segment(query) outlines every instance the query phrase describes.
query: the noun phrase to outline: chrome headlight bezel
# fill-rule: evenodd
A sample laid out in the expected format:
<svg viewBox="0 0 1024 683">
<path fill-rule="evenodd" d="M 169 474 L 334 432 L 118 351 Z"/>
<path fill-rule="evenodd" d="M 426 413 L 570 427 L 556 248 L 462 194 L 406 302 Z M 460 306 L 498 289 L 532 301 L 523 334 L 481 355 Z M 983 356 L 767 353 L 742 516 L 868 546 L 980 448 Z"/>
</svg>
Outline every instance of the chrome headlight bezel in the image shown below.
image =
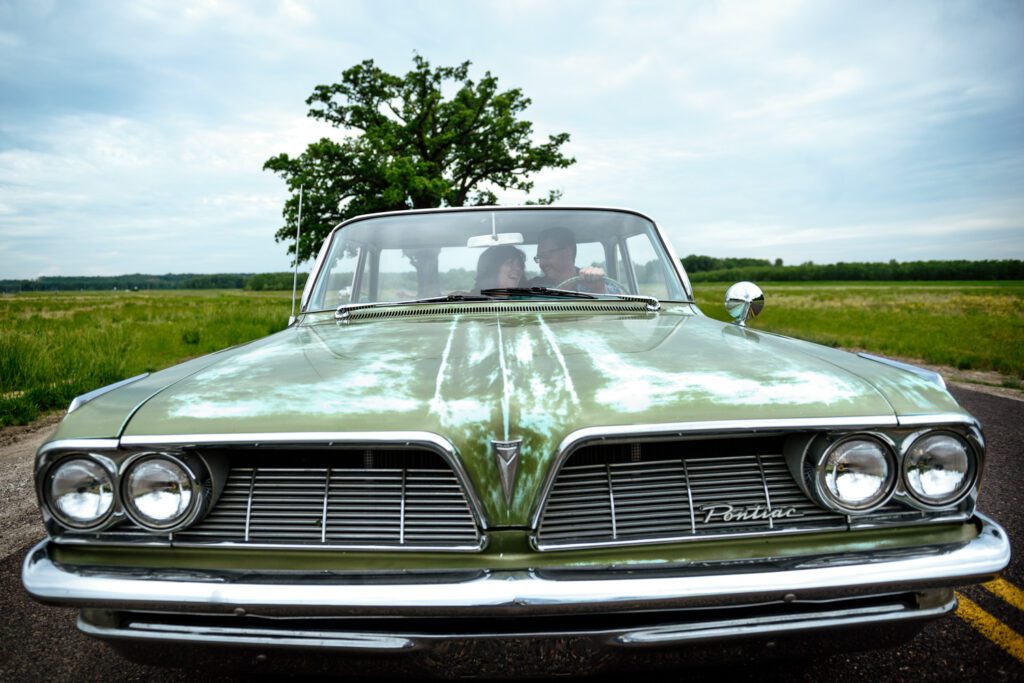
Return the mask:
<svg viewBox="0 0 1024 683">
<path fill-rule="evenodd" d="M 100 540 L 91 536 L 127 522 L 131 522 L 135 526 L 123 528 L 126 534 L 113 537 L 104 542 L 115 545 L 144 545 L 165 546 L 169 543 L 171 534 L 197 522 L 208 513 L 224 486 L 229 469 L 228 460 L 222 453 L 206 453 L 187 448 L 165 448 L 158 446 L 123 447 L 117 439 L 94 439 L 58 440 L 44 445 L 36 455 L 34 485 L 44 524 L 50 537 L 61 542 L 74 543 L 96 542 Z M 198 484 L 191 513 L 177 526 L 159 529 L 149 526 L 140 526 L 127 513 L 122 494 L 124 472 L 137 459 L 155 455 L 162 455 L 181 463 Z M 53 510 L 48 493 L 49 475 L 59 464 L 76 457 L 94 460 L 102 466 L 114 483 L 114 504 L 112 510 L 102 519 L 87 527 L 78 525 Z"/>
<path fill-rule="evenodd" d="M 940 428 L 931 429 L 915 435 L 913 439 L 908 439 L 908 444 L 904 450 L 900 471 L 900 476 L 902 487 L 914 505 L 927 510 L 942 510 L 955 507 L 975 491 L 980 471 L 980 459 L 972 440 L 954 431 Z M 967 473 L 963 481 L 953 495 L 943 499 L 937 499 L 917 490 L 910 480 L 909 471 L 911 464 L 911 454 L 916 447 L 924 441 L 937 436 L 945 436 L 953 438 L 963 446 L 967 460 Z"/>
<path fill-rule="evenodd" d="M 818 503 L 827 508 L 844 515 L 857 515 L 869 513 L 883 506 L 890 501 L 895 493 L 899 479 L 899 467 L 893 444 L 875 433 L 854 432 L 825 443 L 813 456 L 805 459 L 805 480 L 814 483 L 810 490 Z M 862 503 L 851 503 L 842 499 L 830 490 L 827 479 L 828 475 L 826 464 L 831 456 L 840 448 L 854 441 L 864 441 L 875 445 L 879 448 L 886 470 L 883 482 L 877 493 Z"/>
<path fill-rule="evenodd" d="M 929 514 L 928 520 L 945 519 L 966 519 L 974 510 L 985 458 L 985 445 L 983 436 L 977 423 L 965 421 L 961 423 L 946 421 L 929 425 L 917 424 L 858 429 L 851 431 L 808 432 L 788 438 L 785 447 L 786 463 L 802 492 L 821 507 L 848 516 L 850 524 L 857 526 L 880 524 L 874 512 L 893 513 L 886 523 L 898 521 L 901 512 L 896 507 L 889 511 L 888 504 L 894 503 Z M 820 469 L 830 450 L 842 442 L 853 438 L 869 438 L 885 445 L 891 466 L 895 462 L 895 475 L 891 495 L 883 497 L 878 505 L 855 510 L 843 505 L 836 505 L 834 499 L 822 492 L 825 486 Z M 930 501 L 914 494 L 914 488 L 907 480 L 905 471 L 911 449 L 923 439 L 938 434 L 950 435 L 964 445 L 970 457 L 970 473 L 955 497 L 951 496 L 940 502 Z"/>
<path fill-rule="evenodd" d="M 146 452 L 136 454 L 125 460 L 121 467 L 118 485 L 118 497 L 125 514 L 132 522 L 143 529 L 155 533 L 170 533 L 186 527 L 194 523 L 207 507 L 209 495 L 208 477 L 199 460 L 175 453 L 163 452 Z M 183 472 L 191 490 L 191 495 L 187 506 L 183 512 L 166 522 L 161 523 L 151 518 L 138 509 L 129 492 L 132 474 L 138 466 L 156 460 L 162 460 L 171 464 Z"/>
<path fill-rule="evenodd" d="M 108 525 L 114 517 L 118 507 L 117 474 L 112 464 L 104 458 L 85 452 L 71 452 L 56 460 L 47 468 L 45 476 L 41 480 L 39 489 L 46 512 L 59 524 L 74 531 L 93 531 L 101 529 Z M 60 509 L 53 497 L 52 485 L 55 476 L 60 469 L 75 461 L 82 461 L 96 467 L 104 475 L 111 494 L 111 502 L 105 512 L 91 522 L 82 523 L 66 516 Z"/>
</svg>

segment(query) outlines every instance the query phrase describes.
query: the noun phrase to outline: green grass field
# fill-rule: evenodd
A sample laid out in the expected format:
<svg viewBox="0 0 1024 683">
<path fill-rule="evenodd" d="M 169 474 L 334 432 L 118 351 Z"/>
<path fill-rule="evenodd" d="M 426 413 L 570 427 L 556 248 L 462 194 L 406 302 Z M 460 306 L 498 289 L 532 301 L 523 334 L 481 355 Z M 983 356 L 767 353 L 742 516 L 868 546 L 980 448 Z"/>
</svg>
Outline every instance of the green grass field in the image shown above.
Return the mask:
<svg viewBox="0 0 1024 683">
<path fill-rule="evenodd" d="M 847 282 L 759 283 L 765 293 L 766 306 L 752 327 L 837 347 L 862 349 L 964 369 L 991 370 L 1005 374 L 1018 383 L 1024 376 L 1024 282 L 959 282 Z M 697 302 L 706 314 L 722 320 L 728 319 L 724 309 L 725 284 L 695 283 Z"/>
<path fill-rule="evenodd" d="M 194 291 L 34 293 L 0 296 L 0 425 L 29 423 L 43 411 L 65 407 L 75 395 L 126 377 L 159 369 L 187 359 L 269 334 L 285 327 L 290 309 L 290 292 Z M 848 283 L 765 283 L 766 309 L 751 326 L 834 346 L 857 348 L 966 369 L 993 370 L 1009 375 L 1014 383 L 1024 378 L 1024 282 Z M 705 314 L 724 320 L 724 284 L 696 283 L 697 300 Z"/>
<path fill-rule="evenodd" d="M 0 425 L 26 423 L 36 418 L 41 411 L 65 407 L 74 396 L 126 377 L 166 367 L 185 360 L 269 334 L 285 327 L 291 306 L 291 292 L 247 292 L 240 290 L 183 290 L 179 291 L 39 293 L 0 296 Z"/>
</svg>

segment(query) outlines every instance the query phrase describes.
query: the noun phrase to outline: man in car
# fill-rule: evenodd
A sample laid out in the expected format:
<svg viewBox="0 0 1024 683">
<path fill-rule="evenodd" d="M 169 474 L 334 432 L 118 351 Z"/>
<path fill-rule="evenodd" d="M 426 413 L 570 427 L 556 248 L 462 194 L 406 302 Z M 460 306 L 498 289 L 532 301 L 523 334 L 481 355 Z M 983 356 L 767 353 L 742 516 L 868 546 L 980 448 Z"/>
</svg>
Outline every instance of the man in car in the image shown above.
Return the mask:
<svg viewBox="0 0 1024 683">
<path fill-rule="evenodd" d="M 543 232 L 540 236 L 534 261 L 539 265 L 542 275 L 527 281 L 527 286 L 556 288 L 566 281 L 578 277 L 582 279 L 567 286 L 570 289 L 592 293 L 622 293 L 616 291 L 610 292 L 606 284 L 604 269 L 594 266 L 579 268 L 575 267 L 576 249 L 575 235 L 569 229 L 562 227 L 554 227 Z"/>
</svg>

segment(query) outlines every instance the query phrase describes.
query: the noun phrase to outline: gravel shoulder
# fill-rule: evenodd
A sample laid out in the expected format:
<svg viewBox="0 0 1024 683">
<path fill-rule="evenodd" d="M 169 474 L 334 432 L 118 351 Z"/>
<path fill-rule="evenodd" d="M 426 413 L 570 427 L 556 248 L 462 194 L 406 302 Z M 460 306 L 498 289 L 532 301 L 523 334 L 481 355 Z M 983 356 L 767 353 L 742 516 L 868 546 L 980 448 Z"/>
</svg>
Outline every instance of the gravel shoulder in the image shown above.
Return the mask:
<svg viewBox="0 0 1024 683">
<path fill-rule="evenodd" d="M 36 500 L 33 483 L 33 465 L 35 452 L 51 433 L 63 416 L 63 413 L 54 413 L 38 420 L 30 425 L 10 427 L 0 430 L 0 561 L 26 546 L 42 538 L 45 534 Z"/>
</svg>

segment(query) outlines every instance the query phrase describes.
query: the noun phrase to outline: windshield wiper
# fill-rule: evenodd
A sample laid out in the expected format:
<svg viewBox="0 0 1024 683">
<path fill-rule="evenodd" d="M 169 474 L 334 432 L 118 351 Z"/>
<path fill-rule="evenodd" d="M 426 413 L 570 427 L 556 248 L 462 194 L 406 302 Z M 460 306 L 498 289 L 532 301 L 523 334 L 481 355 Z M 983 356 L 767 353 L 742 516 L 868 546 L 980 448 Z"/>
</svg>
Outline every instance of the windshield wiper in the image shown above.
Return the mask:
<svg viewBox="0 0 1024 683">
<path fill-rule="evenodd" d="M 545 287 L 535 286 L 526 288 L 489 288 L 481 290 L 482 295 L 495 295 L 524 296 L 537 295 L 554 297 L 575 298 L 595 299 L 599 297 L 592 294 L 569 290 L 564 290 Z"/>
<path fill-rule="evenodd" d="M 471 301 L 493 301 L 494 297 L 485 295 L 465 294 L 452 294 L 409 300 L 342 304 L 335 311 L 335 320 L 346 320 L 351 312 L 368 308 L 381 307 L 389 307 L 413 305 L 419 304 L 440 303 Z"/>
<path fill-rule="evenodd" d="M 495 295 L 526 296 L 535 295 L 555 297 L 595 299 L 607 298 L 644 303 L 649 311 L 656 311 L 660 309 L 660 302 L 656 297 L 642 295 L 622 294 L 606 292 L 597 294 L 535 286 L 527 288 L 487 288 L 480 292 L 485 295 Z"/>
</svg>

